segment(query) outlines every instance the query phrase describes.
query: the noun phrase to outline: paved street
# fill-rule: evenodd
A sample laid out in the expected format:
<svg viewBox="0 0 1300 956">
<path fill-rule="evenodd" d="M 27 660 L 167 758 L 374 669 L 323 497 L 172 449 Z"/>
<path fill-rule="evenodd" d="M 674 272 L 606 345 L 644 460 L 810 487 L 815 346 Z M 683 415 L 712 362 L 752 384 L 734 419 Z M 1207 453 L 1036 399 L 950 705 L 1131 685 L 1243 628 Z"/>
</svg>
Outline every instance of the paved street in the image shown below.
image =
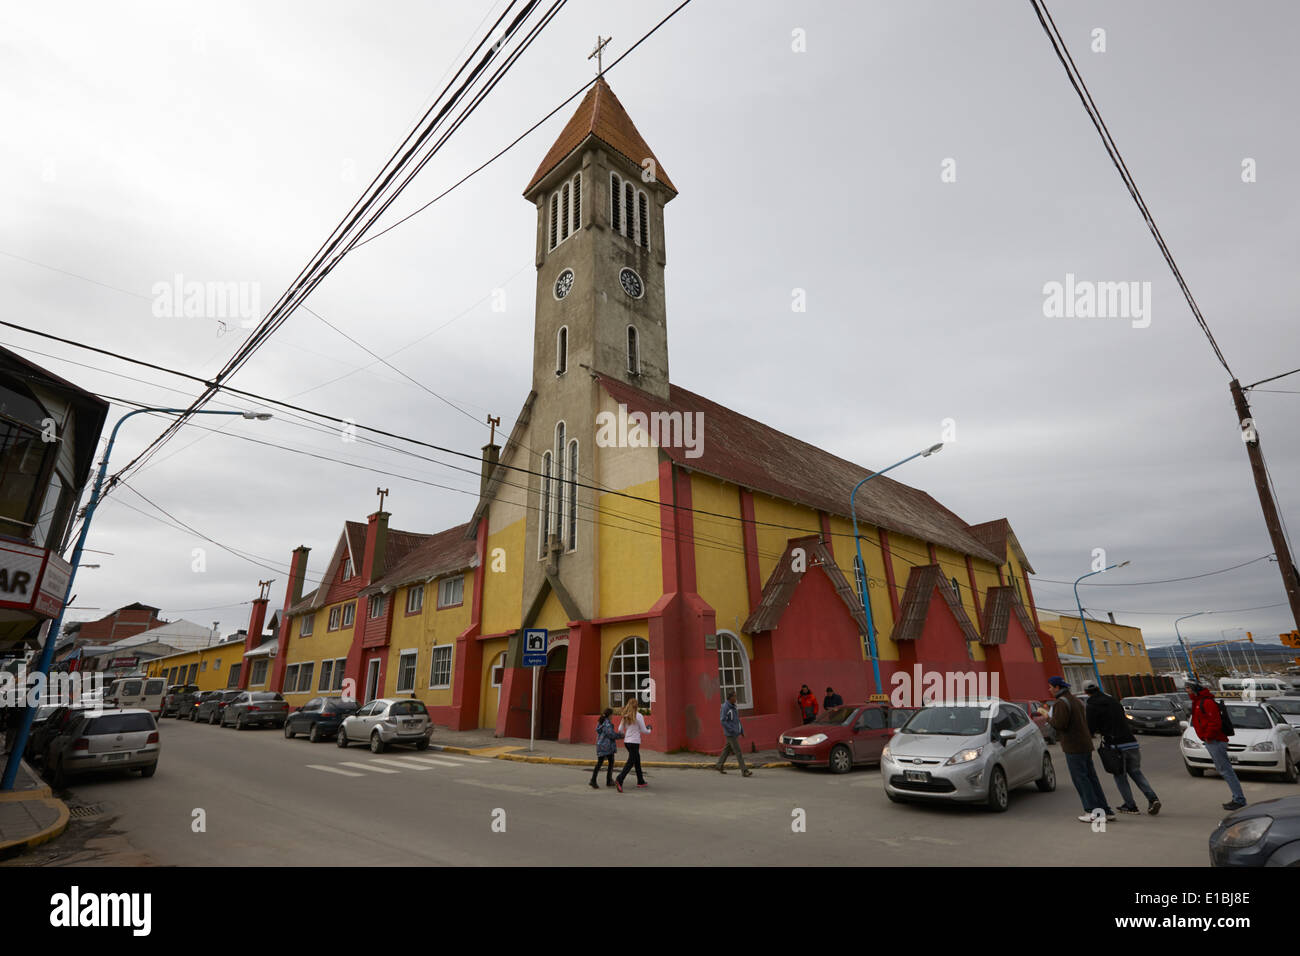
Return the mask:
<svg viewBox="0 0 1300 956">
<path fill-rule="evenodd" d="M 284 864 L 319 866 L 537 864 L 609 865 L 619 859 L 647 864 L 1036 865 L 1063 851 L 1075 864 L 1206 866 L 1206 841 L 1228 792 L 1218 778 L 1191 779 L 1180 766 L 1176 738 L 1142 737 L 1145 769 L 1166 806 L 1158 817 L 1122 817 L 1100 834 L 1074 819 L 1080 809 L 1058 748 L 1051 748 L 1059 779 L 1057 792 L 1041 795 L 1031 786 L 1014 792 L 1010 811 L 998 816 L 976 808 L 895 806 L 884 797 L 876 769 L 841 776 L 783 768 L 758 771 L 751 779 L 701 770 L 653 770 L 648 790 L 590 790 L 584 769 L 400 750 L 377 756 L 364 749 L 286 740 L 275 730 L 243 732 L 169 720 L 162 722 L 163 758 L 153 780 L 124 775 L 74 784 L 66 796 L 71 805 L 100 804 L 94 840 L 79 840 L 76 826 L 48 848 L 10 863 L 152 863 L 162 865 L 235 865 Z M 1296 793 L 1288 784 L 1259 779 L 1244 782 L 1251 801 Z M 794 808 L 806 811 L 807 832 L 791 832 Z M 197 808 L 206 811 L 206 833 L 191 832 Z M 493 832 L 494 810 L 504 810 L 505 832 Z"/>
</svg>

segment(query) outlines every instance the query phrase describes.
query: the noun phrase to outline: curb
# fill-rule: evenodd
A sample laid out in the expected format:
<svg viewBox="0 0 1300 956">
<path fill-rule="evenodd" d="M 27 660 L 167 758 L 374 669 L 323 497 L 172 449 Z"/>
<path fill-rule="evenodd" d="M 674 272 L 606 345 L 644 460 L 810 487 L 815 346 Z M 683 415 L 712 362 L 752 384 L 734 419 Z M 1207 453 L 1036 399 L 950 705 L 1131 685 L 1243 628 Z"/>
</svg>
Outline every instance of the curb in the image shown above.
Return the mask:
<svg viewBox="0 0 1300 956">
<path fill-rule="evenodd" d="M 36 799 L 43 803 L 56 806 L 59 814 L 58 819 L 51 825 L 33 836 L 0 844 L 0 858 L 8 857 L 24 849 L 29 849 L 54 839 L 62 834 L 68 827 L 70 820 L 70 812 L 64 802 L 51 796 L 41 796 Z"/>
<path fill-rule="evenodd" d="M 431 744 L 429 749 L 453 754 L 483 756 L 523 763 L 589 767 L 593 764 L 593 759 L 532 755 L 517 752 L 518 748 L 509 748 L 507 752 L 502 752 L 504 748 L 466 748 L 449 745 Z M 663 769 L 714 769 L 716 763 L 712 761 L 699 762 L 693 761 L 642 761 L 641 767 Z M 750 765 L 754 769 L 775 769 L 793 766 L 786 761 Z"/>
</svg>

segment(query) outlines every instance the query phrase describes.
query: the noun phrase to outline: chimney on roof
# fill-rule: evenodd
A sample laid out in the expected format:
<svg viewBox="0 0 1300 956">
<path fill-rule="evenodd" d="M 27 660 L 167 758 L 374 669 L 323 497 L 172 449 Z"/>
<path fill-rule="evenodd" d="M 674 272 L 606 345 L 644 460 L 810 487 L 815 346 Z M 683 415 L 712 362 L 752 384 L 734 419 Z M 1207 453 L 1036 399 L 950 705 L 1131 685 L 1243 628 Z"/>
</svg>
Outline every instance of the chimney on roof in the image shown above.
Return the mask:
<svg viewBox="0 0 1300 956">
<path fill-rule="evenodd" d="M 364 562 L 362 570 L 364 584 L 368 585 L 383 575 L 386 569 L 386 545 L 390 513 L 380 510 L 368 516 Z"/>
<path fill-rule="evenodd" d="M 287 585 L 285 610 L 302 599 L 308 555 L 311 549 L 305 546 L 298 546 L 292 553 L 289 580 Z"/>
<path fill-rule="evenodd" d="M 499 460 L 501 447 L 493 442 L 482 447 L 482 456 L 480 490 L 480 503 L 485 497 L 488 484 L 492 474 Z"/>
<path fill-rule="evenodd" d="M 1114 613 L 1112 612 L 1107 612 L 1110 623 L 1114 624 L 1116 623 Z"/>
</svg>

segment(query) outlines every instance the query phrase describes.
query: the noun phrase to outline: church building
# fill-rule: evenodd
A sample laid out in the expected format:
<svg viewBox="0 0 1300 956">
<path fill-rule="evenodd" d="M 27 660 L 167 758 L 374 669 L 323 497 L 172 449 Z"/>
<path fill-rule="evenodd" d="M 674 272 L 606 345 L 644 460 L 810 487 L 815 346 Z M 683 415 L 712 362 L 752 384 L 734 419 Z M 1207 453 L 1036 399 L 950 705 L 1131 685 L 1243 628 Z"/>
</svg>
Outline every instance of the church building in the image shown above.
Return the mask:
<svg viewBox="0 0 1300 956">
<path fill-rule="evenodd" d="M 531 385 L 505 443 L 484 447 L 480 498 L 466 525 L 408 545 L 428 555 L 409 563 L 407 575 L 374 575 L 368 566 L 355 584 L 339 575 L 347 553 L 356 567 L 393 545 L 370 539 L 360 526 L 344 535 L 319 591 L 302 597 L 302 553 L 296 553 L 296 591 L 287 596 L 278 671 L 310 654 L 292 636 L 302 631 L 295 619 L 328 612 L 331 601 L 370 591 L 367 615 L 412 614 L 408 591 L 441 575 L 461 578 L 453 637 L 444 625 L 381 626 L 329 651 L 367 697 L 401 690 L 425 699 L 436 723 L 457 729 L 491 727 L 500 736 L 527 737 L 535 719 L 539 738 L 593 742 L 597 714 L 634 696 L 651 712 L 646 746 L 716 752 L 723 746 L 718 709 L 728 691 L 736 691 L 748 742 L 774 747 L 778 733 L 800 722 L 795 699 L 805 683 L 820 697 L 828 685 L 850 703 L 897 690 L 895 674 L 981 674 L 1007 699 L 1042 699 L 1047 676 L 1060 671 L 1054 642 L 1039 627 L 1029 577 L 1034 572 L 1006 518 L 970 525 L 928 495 L 883 475 L 863 484 L 855 497 L 868 596 L 865 612 L 854 584 L 854 536 L 850 492 L 872 472 L 677 385 L 670 379 L 666 290 L 666 210 L 678 189 L 603 77 L 597 79 L 529 181 L 523 197 L 537 209 L 535 264 L 538 271 Z M 539 676 L 536 715 L 532 705 L 532 670 L 522 666 L 522 630 L 549 630 L 548 663 Z M 415 673 L 444 668 L 446 684 L 396 684 L 409 657 Z M 874 637 L 884 686 L 875 686 L 870 649 Z M 383 511 L 370 516 L 370 538 L 387 527 Z M 431 601 L 416 612 L 432 623 Z M 370 646 L 384 663 L 366 664 Z"/>
</svg>

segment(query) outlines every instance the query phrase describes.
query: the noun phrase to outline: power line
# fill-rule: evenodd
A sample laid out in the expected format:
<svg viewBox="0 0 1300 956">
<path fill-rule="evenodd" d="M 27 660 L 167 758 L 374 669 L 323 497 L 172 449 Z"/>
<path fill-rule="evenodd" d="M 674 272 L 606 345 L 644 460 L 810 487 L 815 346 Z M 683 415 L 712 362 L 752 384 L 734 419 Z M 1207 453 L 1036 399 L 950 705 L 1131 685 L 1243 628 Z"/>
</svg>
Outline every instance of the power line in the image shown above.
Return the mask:
<svg viewBox="0 0 1300 956">
<path fill-rule="evenodd" d="M 1214 571 L 1171 579 L 1136 582 L 1113 583 L 1091 582 L 1078 582 L 1084 586 L 1101 587 L 1129 587 L 1173 583 L 1207 577 L 1227 572 L 1251 565 L 1273 557 L 1270 553 L 1249 561 Z M 1040 582 L 1067 585 L 1074 585 L 1073 581 L 1050 579 L 1035 576 L 1035 583 Z"/>
<path fill-rule="evenodd" d="M 1029 0 L 1070 82 L 1101 139 L 1109 157 L 1116 168 L 1154 238 L 1165 260 L 1172 272 L 1196 320 L 1220 363 L 1231 377 L 1235 378 L 1186 282 L 1136 184 L 1077 67 L 1046 6 L 1045 0 Z"/>
<path fill-rule="evenodd" d="M 1273 381 L 1295 374 L 1300 373 L 1300 369 L 1295 369 L 1295 370 L 1270 377 L 1259 381 L 1251 385 L 1245 386 L 1243 390 L 1251 390 L 1262 384 Z"/>
</svg>

